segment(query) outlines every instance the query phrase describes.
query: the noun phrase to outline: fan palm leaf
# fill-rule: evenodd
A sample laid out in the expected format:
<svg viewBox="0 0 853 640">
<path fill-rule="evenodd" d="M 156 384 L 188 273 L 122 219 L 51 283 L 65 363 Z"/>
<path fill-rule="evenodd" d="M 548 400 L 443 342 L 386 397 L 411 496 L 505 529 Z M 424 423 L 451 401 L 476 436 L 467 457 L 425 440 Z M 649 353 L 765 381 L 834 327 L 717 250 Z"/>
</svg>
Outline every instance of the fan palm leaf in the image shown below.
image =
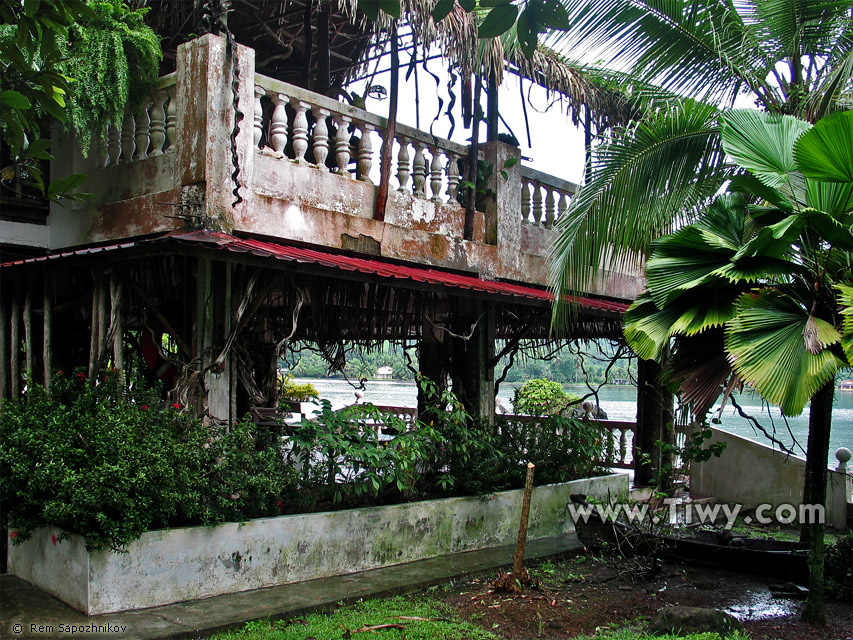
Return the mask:
<svg viewBox="0 0 853 640">
<path fill-rule="evenodd" d="M 738 300 L 736 314 L 726 327 L 725 347 L 732 367 L 742 380 L 752 386 L 768 401 L 779 406 L 785 416 L 800 414 L 811 397 L 846 363 L 835 350 L 826 348 L 840 342 L 842 336 L 830 323 L 810 315 L 809 310 L 790 297 L 768 288 L 757 294 L 745 294 Z M 813 327 L 820 345 L 817 353 L 810 352 L 804 338 L 808 327 Z"/>
</svg>

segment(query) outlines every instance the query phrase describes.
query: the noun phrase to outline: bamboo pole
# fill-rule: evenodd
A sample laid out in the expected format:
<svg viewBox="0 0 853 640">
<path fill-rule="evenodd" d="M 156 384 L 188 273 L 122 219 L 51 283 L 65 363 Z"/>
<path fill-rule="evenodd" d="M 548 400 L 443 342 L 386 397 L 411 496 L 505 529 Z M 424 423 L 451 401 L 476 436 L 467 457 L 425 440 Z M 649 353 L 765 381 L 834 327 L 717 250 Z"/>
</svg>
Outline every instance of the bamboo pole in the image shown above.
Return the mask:
<svg viewBox="0 0 853 640">
<path fill-rule="evenodd" d="M 16 280 L 13 293 L 13 298 L 11 312 L 10 345 L 11 350 L 10 359 L 10 368 L 11 398 L 16 401 L 19 399 L 20 393 L 20 293 L 20 280 Z"/>
<path fill-rule="evenodd" d="M 527 472 L 523 496 L 523 501 L 516 550 L 513 559 L 513 578 L 517 581 L 523 581 L 524 567 L 523 563 L 526 541 L 533 484 L 535 465 L 530 461 L 527 466 Z"/>
<path fill-rule="evenodd" d="M 43 352 L 44 374 L 44 385 L 49 394 L 52 380 L 52 340 L 53 306 L 54 281 L 52 272 L 46 271 L 44 275 L 43 296 L 43 307 L 44 311 L 43 326 Z"/>
</svg>

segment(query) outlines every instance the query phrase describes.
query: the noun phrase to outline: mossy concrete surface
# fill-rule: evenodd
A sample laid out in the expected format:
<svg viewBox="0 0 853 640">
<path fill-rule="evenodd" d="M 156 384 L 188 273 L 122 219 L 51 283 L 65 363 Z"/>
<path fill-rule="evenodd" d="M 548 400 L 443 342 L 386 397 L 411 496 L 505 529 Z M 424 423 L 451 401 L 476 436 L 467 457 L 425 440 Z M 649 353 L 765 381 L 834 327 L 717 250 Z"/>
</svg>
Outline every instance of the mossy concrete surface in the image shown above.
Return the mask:
<svg viewBox="0 0 853 640">
<path fill-rule="evenodd" d="M 516 539 L 523 492 L 517 489 L 481 497 L 463 497 L 333 512 L 292 515 L 219 525 L 148 532 L 130 544 L 125 555 L 106 551 L 86 552 L 77 535 L 62 541 L 59 531 L 47 528 L 36 531 L 31 540 L 9 548 L 9 571 L 90 615 L 143 608 L 355 572 L 455 553 L 512 544 Z M 535 488 L 532 500 L 528 539 L 555 537 L 575 530 L 565 507 L 571 493 L 583 493 L 604 499 L 610 496 L 624 499 L 628 490 L 628 475 L 615 475 Z M 68 580 L 70 574 L 82 576 L 84 580 Z M 59 567 L 77 567 L 73 573 Z"/>
<path fill-rule="evenodd" d="M 88 634 L 82 627 L 89 624 L 93 637 L 145 640 L 207 637 L 213 632 L 238 626 L 250 620 L 300 617 L 310 610 L 330 609 L 344 603 L 368 597 L 412 593 L 446 582 L 451 579 L 484 575 L 495 569 L 511 567 L 515 543 L 499 547 L 453 554 L 356 573 L 178 603 L 144 610 L 88 616 L 68 606 L 37 588 L 11 575 L 0 576 L 0 638 L 19 638 L 29 640 L 44 640 L 50 638 L 78 638 Z M 574 533 L 527 542 L 526 553 L 528 561 L 558 558 L 583 549 Z"/>
</svg>

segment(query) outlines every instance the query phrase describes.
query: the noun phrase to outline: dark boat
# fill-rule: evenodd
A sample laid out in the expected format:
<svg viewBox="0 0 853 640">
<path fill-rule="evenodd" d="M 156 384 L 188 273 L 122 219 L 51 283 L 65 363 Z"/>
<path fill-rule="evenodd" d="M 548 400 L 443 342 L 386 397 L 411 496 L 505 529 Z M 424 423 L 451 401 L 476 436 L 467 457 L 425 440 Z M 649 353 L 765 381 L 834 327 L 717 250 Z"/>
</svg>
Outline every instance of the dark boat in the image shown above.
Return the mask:
<svg viewBox="0 0 853 640">
<path fill-rule="evenodd" d="M 594 511 L 587 520 L 578 520 L 575 524 L 578 537 L 587 548 L 595 549 L 612 548 L 625 555 L 635 554 L 653 555 L 662 560 L 723 568 L 783 577 L 790 581 L 808 580 L 808 545 L 803 543 L 752 538 L 737 536 L 726 530 L 704 530 L 686 529 L 682 535 L 669 535 L 657 534 L 628 523 L 605 521 Z M 572 502 L 587 506 L 585 495 L 571 495 Z"/>
</svg>

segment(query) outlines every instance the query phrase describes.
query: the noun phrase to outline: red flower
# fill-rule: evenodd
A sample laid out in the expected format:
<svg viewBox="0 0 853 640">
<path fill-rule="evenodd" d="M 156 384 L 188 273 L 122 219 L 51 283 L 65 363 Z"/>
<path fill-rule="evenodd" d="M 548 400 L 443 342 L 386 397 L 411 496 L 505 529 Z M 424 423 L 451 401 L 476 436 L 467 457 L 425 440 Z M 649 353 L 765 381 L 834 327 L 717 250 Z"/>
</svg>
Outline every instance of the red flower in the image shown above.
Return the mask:
<svg viewBox="0 0 853 640">
<path fill-rule="evenodd" d="M 148 405 L 141 405 L 141 410 L 145 411 L 149 409 Z"/>
<path fill-rule="evenodd" d="M 277 502 L 276 502 L 279 512 L 282 513 L 284 509 L 284 504 L 281 500 L 277 500 Z"/>
<path fill-rule="evenodd" d="M 79 379 L 85 380 L 87 376 L 83 373 L 77 373 L 76 376 Z"/>
<path fill-rule="evenodd" d="M 181 408 L 180 404 L 176 403 L 172 403 L 172 407 L 177 410 L 178 410 Z"/>
<path fill-rule="evenodd" d="M 14 530 L 10 532 L 10 537 L 13 539 L 15 539 L 19 536 L 19 532 L 16 530 Z"/>
<path fill-rule="evenodd" d="M 55 545 L 57 544 L 57 537 L 55 534 L 51 536 L 51 540 L 54 546 Z"/>
<path fill-rule="evenodd" d="M 58 370 L 57 373 L 57 375 L 63 375 L 63 371 L 62 370 Z"/>
</svg>

